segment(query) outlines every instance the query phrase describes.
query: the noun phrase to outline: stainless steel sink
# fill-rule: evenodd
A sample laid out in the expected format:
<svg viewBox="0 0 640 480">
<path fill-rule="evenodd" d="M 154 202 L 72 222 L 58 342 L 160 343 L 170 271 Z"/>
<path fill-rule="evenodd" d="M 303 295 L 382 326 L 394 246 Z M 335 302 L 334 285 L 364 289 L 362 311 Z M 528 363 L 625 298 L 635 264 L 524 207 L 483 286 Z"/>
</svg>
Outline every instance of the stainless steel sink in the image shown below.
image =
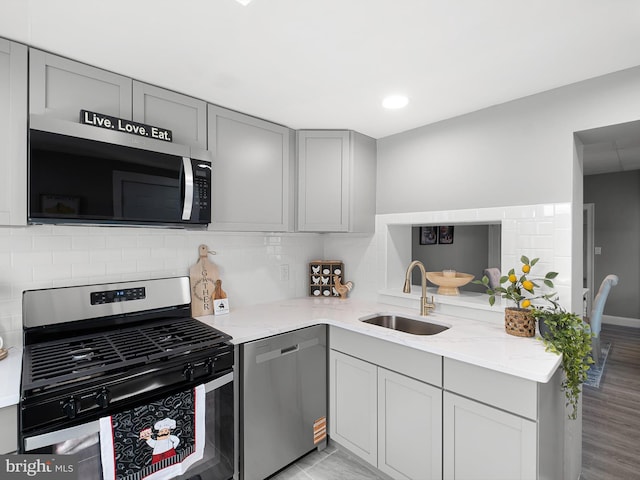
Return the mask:
<svg viewBox="0 0 640 480">
<path fill-rule="evenodd" d="M 396 330 L 415 335 L 434 335 L 442 332 L 448 329 L 448 326 L 410 318 L 393 314 L 376 314 L 359 319 L 363 322 L 379 326 L 390 329 Z"/>
</svg>

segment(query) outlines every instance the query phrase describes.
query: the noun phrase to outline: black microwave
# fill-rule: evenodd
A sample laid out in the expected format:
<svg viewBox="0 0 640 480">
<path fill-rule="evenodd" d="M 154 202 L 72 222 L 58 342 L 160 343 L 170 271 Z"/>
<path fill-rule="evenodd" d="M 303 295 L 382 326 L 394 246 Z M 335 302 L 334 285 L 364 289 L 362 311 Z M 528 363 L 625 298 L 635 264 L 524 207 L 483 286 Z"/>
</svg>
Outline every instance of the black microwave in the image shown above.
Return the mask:
<svg viewBox="0 0 640 480">
<path fill-rule="evenodd" d="M 63 122 L 40 116 L 32 116 L 30 120 L 29 140 L 28 195 L 28 222 L 32 224 L 46 223 L 183 227 L 204 227 L 211 221 L 211 185 L 212 165 L 210 152 L 162 141 L 70 122 Z"/>
</svg>

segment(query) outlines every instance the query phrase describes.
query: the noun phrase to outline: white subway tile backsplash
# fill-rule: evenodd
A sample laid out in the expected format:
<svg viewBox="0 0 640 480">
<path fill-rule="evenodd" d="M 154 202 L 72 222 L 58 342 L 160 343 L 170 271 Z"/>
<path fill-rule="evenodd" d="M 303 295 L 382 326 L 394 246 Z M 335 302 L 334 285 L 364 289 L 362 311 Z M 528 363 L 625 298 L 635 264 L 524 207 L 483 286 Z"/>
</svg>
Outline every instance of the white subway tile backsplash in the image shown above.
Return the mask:
<svg viewBox="0 0 640 480">
<path fill-rule="evenodd" d="M 165 237 L 157 235 L 141 235 L 137 237 L 137 247 L 142 248 L 149 248 L 151 249 L 164 247 L 166 243 L 165 241 Z"/>
<path fill-rule="evenodd" d="M 39 251 L 39 252 L 31 250 L 31 251 L 12 252 L 12 262 L 14 267 L 25 266 L 41 265 L 52 264 L 53 260 L 53 255 L 52 251 Z"/>
<path fill-rule="evenodd" d="M 70 250 L 72 246 L 72 238 L 67 235 L 62 236 L 58 235 L 47 235 L 45 236 L 34 236 L 32 240 L 33 249 L 38 250 L 58 251 L 63 250 Z"/>
<path fill-rule="evenodd" d="M 105 248 L 106 242 L 106 238 L 95 235 L 83 234 L 79 233 L 72 236 L 72 248 L 75 249 L 85 249 L 83 250 L 101 249 Z M 99 230 L 103 231 L 102 229 Z"/>
<path fill-rule="evenodd" d="M 106 271 L 107 275 L 121 274 L 134 273 L 138 271 L 137 266 L 135 261 L 122 261 L 118 262 L 108 262 L 106 265 Z"/>
<path fill-rule="evenodd" d="M 12 264 L 12 257 L 10 252 L 2 251 L 0 249 L 0 270 L 6 270 L 10 268 Z"/>
<path fill-rule="evenodd" d="M 85 250 L 72 250 L 68 251 L 53 251 L 53 265 L 66 264 L 87 264 L 89 261 L 89 252 Z"/>
<path fill-rule="evenodd" d="M 90 263 L 97 262 L 109 263 L 112 262 L 118 262 L 122 260 L 122 249 L 92 249 L 90 252 Z"/>
<path fill-rule="evenodd" d="M 133 248 L 137 247 L 138 243 L 138 238 L 133 235 L 117 235 L 113 236 L 106 237 L 106 249 L 122 249 Z"/>
<path fill-rule="evenodd" d="M 72 266 L 70 265 L 56 265 L 50 264 L 48 265 L 37 265 L 33 266 L 33 277 L 34 281 L 47 281 L 62 280 L 71 278 Z"/>
<path fill-rule="evenodd" d="M 571 229 L 557 228 L 554 237 L 554 251 L 555 255 L 562 256 L 571 257 L 572 251 L 572 239 L 571 237 L 572 233 Z"/>
<path fill-rule="evenodd" d="M 88 263 L 80 263 L 72 265 L 72 278 L 77 280 L 83 278 L 98 278 L 103 277 L 106 273 L 106 263 L 92 262 L 93 263 L 86 262 Z M 88 258 L 88 252 L 84 252 L 87 254 Z M 88 283 L 93 283 L 91 282 L 85 282 Z"/>
<path fill-rule="evenodd" d="M 550 236 L 553 235 L 554 229 L 554 223 L 550 221 L 541 221 L 536 223 L 536 229 L 535 233 L 539 235 L 546 235 Z"/>
<path fill-rule="evenodd" d="M 95 283 L 104 283 L 162 277 L 188 275 L 189 269 L 198 259 L 198 245 L 205 244 L 219 255 L 209 255 L 209 259 L 218 266 L 225 290 L 229 295 L 232 307 L 306 295 L 307 285 L 306 269 L 309 261 L 323 256 L 323 236 L 316 234 L 278 234 L 210 232 L 161 229 L 72 226 L 32 226 L 24 228 L 0 228 L 0 333 L 22 329 L 21 300 L 23 290 Z M 279 264 L 289 264 L 289 281 L 280 281 Z"/>
</svg>

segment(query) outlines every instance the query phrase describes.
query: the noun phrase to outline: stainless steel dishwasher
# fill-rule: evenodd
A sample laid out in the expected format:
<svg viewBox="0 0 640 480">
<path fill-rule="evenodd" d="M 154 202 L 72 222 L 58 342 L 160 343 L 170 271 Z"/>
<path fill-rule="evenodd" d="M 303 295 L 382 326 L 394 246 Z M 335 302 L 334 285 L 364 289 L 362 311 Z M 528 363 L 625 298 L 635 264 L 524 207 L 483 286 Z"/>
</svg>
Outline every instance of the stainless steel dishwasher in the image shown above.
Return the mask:
<svg viewBox="0 0 640 480">
<path fill-rule="evenodd" d="M 326 444 L 326 416 L 327 412 L 326 389 L 326 325 L 318 325 L 270 337 L 241 345 L 241 370 L 242 374 L 241 393 L 241 446 L 240 473 L 243 480 L 262 480 L 315 448 L 323 449 Z"/>
</svg>

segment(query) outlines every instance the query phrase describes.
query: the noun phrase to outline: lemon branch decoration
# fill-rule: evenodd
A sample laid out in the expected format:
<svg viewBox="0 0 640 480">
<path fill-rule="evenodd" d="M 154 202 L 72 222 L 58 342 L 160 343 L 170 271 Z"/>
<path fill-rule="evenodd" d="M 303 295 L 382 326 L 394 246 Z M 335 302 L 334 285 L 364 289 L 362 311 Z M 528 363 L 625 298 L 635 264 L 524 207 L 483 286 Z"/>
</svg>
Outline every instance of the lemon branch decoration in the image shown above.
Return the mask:
<svg viewBox="0 0 640 480">
<path fill-rule="evenodd" d="M 501 276 L 499 282 L 501 286 L 493 288 L 489 288 L 489 280 L 487 276 L 483 276 L 481 280 L 477 280 L 471 283 L 479 284 L 486 287 L 490 305 L 494 305 L 496 296 L 499 295 L 514 302 L 518 308 L 529 308 L 533 299 L 542 298 L 549 301 L 556 296 L 555 292 L 536 295 L 536 289 L 541 288 L 540 282 L 550 288 L 554 288 L 553 279 L 557 278 L 558 272 L 549 272 L 543 277 L 536 277 L 528 276 L 532 268 L 539 260 L 539 258 L 530 259 L 524 255 L 519 258 L 522 264 L 521 269 L 522 274 L 518 277 L 514 268 L 510 269 L 507 276 Z"/>
</svg>

